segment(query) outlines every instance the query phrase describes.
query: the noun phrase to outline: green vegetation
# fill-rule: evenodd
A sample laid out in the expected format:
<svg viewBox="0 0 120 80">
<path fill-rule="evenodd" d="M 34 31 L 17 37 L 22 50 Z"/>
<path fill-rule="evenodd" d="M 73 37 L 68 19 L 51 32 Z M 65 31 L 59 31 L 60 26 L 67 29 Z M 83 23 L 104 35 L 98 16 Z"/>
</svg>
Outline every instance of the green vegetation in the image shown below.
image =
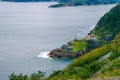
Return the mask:
<svg viewBox="0 0 120 80">
<path fill-rule="evenodd" d="M 96 77 L 105 78 L 116 76 L 120 76 L 120 58 L 116 58 L 116 59 L 111 61 L 106 65 L 102 67 L 100 71 L 96 76 Z"/>
<path fill-rule="evenodd" d="M 77 42 L 79 41 L 75 41 L 71 42 L 71 43 L 73 47 L 72 53 L 73 52 L 81 51 L 82 50 L 83 51 L 87 49 L 87 43 L 85 41 Z"/>
<path fill-rule="evenodd" d="M 82 56 L 77 59 L 73 60 L 73 61 L 65 70 L 57 72 L 57 74 L 52 75 L 46 80 L 57 80 L 57 78 L 61 79 L 62 80 L 73 79 L 77 80 L 75 79 L 80 79 L 80 80 L 92 78 L 94 74 L 95 75 L 96 74 L 97 75 L 96 78 L 99 77 L 101 78 L 107 76 L 109 77 L 120 76 L 119 70 L 120 68 L 120 58 L 119 60 L 120 55 L 118 55 L 119 52 L 120 54 L 120 34 L 114 41 L 113 43 L 106 45 L 103 46 L 99 48 L 93 50 L 87 54 L 86 54 Z M 100 60 L 101 57 L 106 55 L 110 52 L 112 52 L 112 55 L 111 53 L 110 57 L 103 59 L 105 60 Z M 115 57 L 111 59 L 111 58 L 113 54 L 116 56 L 117 57 Z M 95 73 L 100 72 L 102 73 L 97 74 Z M 115 50 L 117 54 L 115 54 L 114 53 Z M 111 65 L 108 65 L 109 64 Z"/>
<path fill-rule="evenodd" d="M 113 52 L 110 56 L 110 58 L 111 60 L 117 58 L 119 55 L 120 57 L 120 35 L 118 35 L 116 39 L 111 46 L 112 46 Z"/>
<path fill-rule="evenodd" d="M 110 50 L 110 45 L 107 45 L 96 49 L 95 49 L 89 53 L 85 55 L 84 55 L 81 57 L 75 60 L 68 66 L 68 70 L 72 69 L 74 67 L 83 66 L 87 64 L 91 64 L 89 63 L 96 61 L 98 59 L 100 59 L 98 58 L 108 53 L 111 49 Z"/>
<path fill-rule="evenodd" d="M 97 36 L 101 36 L 99 37 L 105 40 L 108 39 L 108 40 L 113 39 L 117 36 L 115 35 L 118 35 L 120 31 L 120 17 L 119 19 L 120 15 L 120 4 L 117 5 L 117 6 L 113 8 L 100 19 L 97 25 L 93 31 L 91 33 L 96 35 Z"/>
<path fill-rule="evenodd" d="M 81 5 L 88 4 L 86 5 L 97 4 L 111 4 L 115 3 L 120 2 L 120 0 L 59 0 L 60 3 L 69 3 L 77 5 Z"/>
<path fill-rule="evenodd" d="M 119 74 L 120 68 L 120 36 L 119 31 L 120 33 L 120 13 L 120 4 L 117 5 L 117 6 L 110 10 L 110 12 L 109 12 L 102 17 L 95 28 L 89 35 L 92 34 L 96 35 L 94 36 L 99 36 L 98 39 L 99 40 L 104 42 L 104 41 L 108 42 L 106 45 L 106 43 L 101 47 L 94 49 L 88 53 L 74 60 L 73 61 L 65 70 L 57 72 L 57 74 L 52 75 L 46 80 L 57 80 L 59 78 L 61 80 L 73 79 L 74 80 L 82 80 L 87 79 L 96 78 L 95 80 L 97 80 L 97 78 L 103 78 L 113 77 L 120 76 L 120 72 Z M 110 55 L 102 60 L 101 58 L 104 57 L 109 54 L 110 53 L 111 53 Z M 78 47 L 72 47 L 76 50 L 78 50 Z M 80 46 L 78 44 L 74 46 Z"/>
<path fill-rule="evenodd" d="M 70 0 L 70 3 L 77 5 L 86 5 L 87 3 L 87 5 L 100 4 L 111 4 L 115 3 L 120 2 L 120 0 Z"/>
<path fill-rule="evenodd" d="M 45 75 L 45 73 L 40 71 L 36 72 L 38 73 L 34 73 L 29 76 L 21 74 L 21 73 L 17 75 L 13 73 L 9 76 L 9 80 L 43 80 L 43 79 Z"/>
<path fill-rule="evenodd" d="M 92 5 L 105 4 L 110 4 L 119 3 L 120 1 L 120 0 L 58 0 L 59 3 L 61 3 L 59 4 L 52 5 L 49 7 L 60 7 L 69 6 L 73 6 L 86 5 Z M 62 5 L 59 5 L 61 4 L 62 3 Z"/>
</svg>

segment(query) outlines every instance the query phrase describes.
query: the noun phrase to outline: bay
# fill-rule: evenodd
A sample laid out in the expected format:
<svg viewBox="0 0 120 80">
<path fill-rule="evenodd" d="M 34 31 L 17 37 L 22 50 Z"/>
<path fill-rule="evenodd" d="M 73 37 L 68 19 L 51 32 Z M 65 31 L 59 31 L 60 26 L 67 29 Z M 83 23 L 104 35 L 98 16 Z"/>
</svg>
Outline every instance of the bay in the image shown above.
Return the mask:
<svg viewBox="0 0 120 80">
<path fill-rule="evenodd" d="M 54 2 L 31 2 L 25 3 L 19 2 L 21 3 L 9 2 L 0 2 L 0 80 L 8 80 L 8 75 L 9 75 L 13 72 L 17 74 L 20 73 L 26 74 L 30 75 L 30 74 L 39 70 L 46 72 L 46 75 L 48 75 L 54 70 L 64 69 L 71 61 L 72 60 L 49 59 L 46 55 L 46 53 L 53 49 L 57 48 L 64 44 L 68 41 L 72 40 L 78 36 L 82 38 L 83 37 L 88 34 L 92 28 L 93 30 L 93 25 L 97 25 L 96 24 L 100 18 L 102 16 L 108 11 L 115 5 L 105 5 L 85 6 L 74 7 L 54 8 L 48 8 L 49 5 L 54 4 Z"/>
</svg>

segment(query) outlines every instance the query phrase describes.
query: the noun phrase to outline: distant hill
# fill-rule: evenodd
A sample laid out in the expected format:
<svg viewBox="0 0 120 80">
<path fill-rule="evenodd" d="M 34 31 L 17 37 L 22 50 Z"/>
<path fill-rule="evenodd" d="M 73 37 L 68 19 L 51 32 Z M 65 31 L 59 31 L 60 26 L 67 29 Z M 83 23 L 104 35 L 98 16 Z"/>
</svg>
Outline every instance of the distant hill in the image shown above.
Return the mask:
<svg viewBox="0 0 120 80">
<path fill-rule="evenodd" d="M 111 4 L 120 3 L 120 0 L 58 0 L 58 2 L 59 4 L 52 5 L 49 7 L 55 7 L 53 8 L 60 7 L 69 6 L 73 6 L 86 5 L 92 5 L 105 4 Z"/>
<path fill-rule="evenodd" d="M 79 5 L 84 5 L 82 4 L 86 5 L 87 3 L 87 5 L 98 4 L 111 4 L 115 3 L 120 2 L 120 0 L 58 0 L 59 3 L 69 3 Z"/>
</svg>

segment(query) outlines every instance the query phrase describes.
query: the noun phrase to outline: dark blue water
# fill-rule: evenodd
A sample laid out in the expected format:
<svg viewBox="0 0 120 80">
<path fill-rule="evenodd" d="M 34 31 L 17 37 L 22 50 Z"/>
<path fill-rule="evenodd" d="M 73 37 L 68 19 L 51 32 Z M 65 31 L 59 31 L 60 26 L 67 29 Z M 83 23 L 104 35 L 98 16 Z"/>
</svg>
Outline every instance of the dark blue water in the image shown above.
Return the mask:
<svg viewBox="0 0 120 80">
<path fill-rule="evenodd" d="M 8 79 L 8 75 L 12 73 L 12 72 L 19 73 L 28 74 L 28 75 L 33 72 L 40 70 L 47 72 L 47 74 L 51 73 L 54 70 L 64 69 L 71 61 L 72 60 L 58 60 L 47 58 L 46 54 L 45 56 L 46 51 L 48 52 L 53 49 L 59 47 L 63 44 L 70 40 L 74 39 L 79 32 L 79 37 L 83 37 L 84 36 L 94 27 L 91 26 L 95 25 L 100 18 L 105 13 L 111 8 L 115 5 L 109 5 L 89 6 L 72 7 L 58 8 L 48 8 L 49 5 L 54 4 L 54 3 L 26 3 L 1 2 L 0 5 L 0 80 L 6 80 Z M 42 56 L 40 54 L 41 52 Z"/>
</svg>

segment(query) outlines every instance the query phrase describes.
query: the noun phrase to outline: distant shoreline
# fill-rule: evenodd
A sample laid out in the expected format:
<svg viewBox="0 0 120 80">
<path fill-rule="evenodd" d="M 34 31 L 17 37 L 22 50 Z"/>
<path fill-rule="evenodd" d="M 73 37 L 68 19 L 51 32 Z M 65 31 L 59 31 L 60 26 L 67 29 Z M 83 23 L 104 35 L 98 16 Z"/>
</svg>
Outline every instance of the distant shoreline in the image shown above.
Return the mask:
<svg viewBox="0 0 120 80">
<path fill-rule="evenodd" d="M 59 4 L 54 4 L 47 7 L 52 8 L 56 8 L 65 7 L 78 6 L 86 6 L 99 5 L 111 5 L 109 4 L 113 5 L 111 4 L 117 4 L 119 3 L 114 3 L 106 4 L 100 3 L 102 4 L 78 4 L 80 5 L 76 4 L 71 4 L 61 3 L 57 3 Z"/>
</svg>

